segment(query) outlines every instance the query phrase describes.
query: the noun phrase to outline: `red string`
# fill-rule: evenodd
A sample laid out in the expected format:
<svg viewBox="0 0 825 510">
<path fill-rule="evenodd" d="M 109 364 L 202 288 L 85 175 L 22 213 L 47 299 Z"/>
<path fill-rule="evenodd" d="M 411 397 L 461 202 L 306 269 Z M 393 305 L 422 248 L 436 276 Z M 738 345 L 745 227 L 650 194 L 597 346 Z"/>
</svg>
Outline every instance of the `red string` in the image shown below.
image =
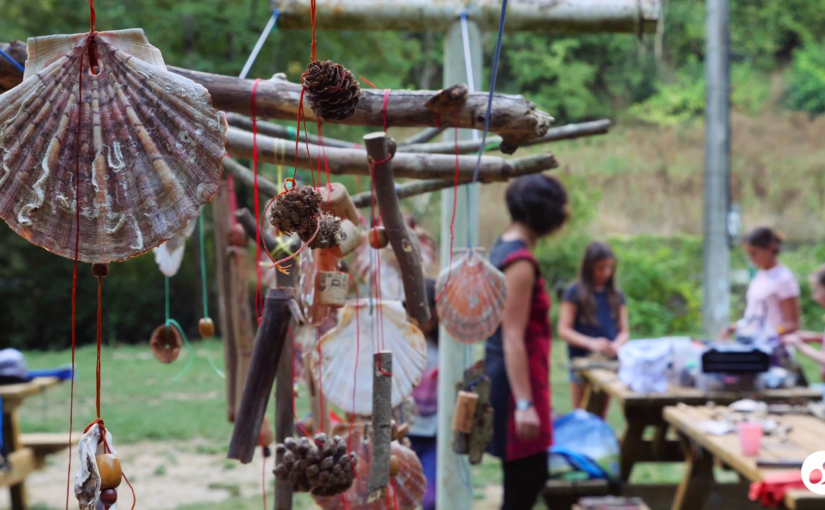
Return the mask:
<svg viewBox="0 0 825 510">
<path fill-rule="evenodd" d="M 233 226 L 238 223 L 234 213 L 237 209 L 237 198 L 235 192 L 234 183 L 234 179 L 233 175 L 227 173 L 226 177 L 227 195 L 228 193 L 230 212 L 234 214 L 230 214 L 231 222 Z"/>
<path fill-rule="evenodd" d="M 453 211 L 450 226 L 450 247 L 448 271 L 448 275 L 444 287 L 436 298 L 436 302 L 440 299 L 449 286 L 451 275 L 451 268 L 453 260 L 453 248 L 455 235 L 454 232 L 454 226 L 456 215 L 459 172 L 459 154 L 458 131 L 458 111 L 455 114 L 455 148 L 456 162 L 455 169 L 454 194 Z"/>
<path fill-rule="evenodd" d="M 323 389 L 322 380 L 322 363 L 323 359 L 321 355 L 320 325 L 317 330 L 318 335 L 316 345 L 317 343 L 318 361 L 318 380 L 319 410 L 320 414 L 319 419 L 320 431 L 323 432 L 324 428 L 326 411 L 324 408 Z"/>
<path fill-rule="evenodd" d="M 391 485 L 393 494 L 394 510 L 398 510 L 398 500 L 397 489 L 396 484 L 394 479 L 391 479 Z"/>
<path fill-rule="evenodd" d="M 311 0 L 311 17 L 312 33 L 311 54 L 311 58 L 312 62 L 317 62 L 316 41 L 316 0 Z"/>
<path fill-rule="evenodd" d="M 360 76 L 360 79 L 370 85 L 373 89 L 377 89 L 377 88 L 373 83 L 362 76 Z"/>
<path fill-rule="evenodd" d="M 94 1 L 92 0 L 88 0 L 88 1 L 90 8 L 90 32 L 93 33 L 95 32 L 95 27 L 96 15 L 94 5 Z"/>
<path fill-rule="evenodd" d="M 441 127 L 441 121 L 440 114 L 438 113 L 434 114 L 436 115 L 435 120 L 436 118 L 436 126 L 439 130 Z"/>
<path fill-rule="evenodd" d="M 330 197 L 327 199 L 331 198 L 331 193 L 332 189 L 331 184 L 330 173 L 327 158 L 325 152 L 325 146 L 323 142 L 322 127 L 322 123 L 318 122 L 318 130 L 319 146 L 321 147 L 321 151 L 324 164 L 325 171 L 327 179 L 327 183 L 330 193 Z"/>
<path fill-rule="evenodd" d="M 102 278 L 98 278 L 97 292 L 98 298 L 97 325 L 97 348 L 96 371 L 96 406 L 97 418 L 101 420 L 101 357 L 102 335 Z"/>
<path fill-rule="evenodd" d="M 251 97 L 251 114 L 252 120 L 253 142 L 254 202 L 256 225 L 255 259 L 256 263 L 256 278 L 255 309 L 257 324 L 261 323 L 264 304 L 262 285 L 262 270 L 260 264 L 260 244 L 261 232 L 259 216 L 261 214 L 259 202 L 258 171 L 257 128 L 257 105 L 256 96 L 257 88 L 261 80 L 257 79 L 253 82 Z"/>
<path fill-rule="evenodd" d="M 384 92 L 383 102 L 382 109 L 382 117 L 384 129 L 384 132 L 387 132 L 389 127 L 387 119 L 387 107 L 391 91 L 391 89 L 385 89 Z"/>
<path fill-rule="evenodd" d="M 72 292 L 72 318 L 71 322 L 72 356 L 72 368 L 70 398 L 69 456 L 69 461 L 67 475 L 66 510 L 69 508 L 69 498 L 71 482 L 71 460 L 73 420 L 73 399 L 75 375 L 75 361 L 77 324 L 76 317 L 77 305 L 76 307 L 80 230 L 80 167 L 79 163 L 81 124 L 82 118 L 82 100 L 83 54 L 81 52 L 79 68 L 79 87 L 77 124 L 75 136 L 76 167 L 75 176 L 75 200 L 76 204 L 75 219 L 75 247 L 73 261 Z M 90 5 L 92 9 L 92 19 L 94 19 L 94 9 L 90 0 Z"/>
</svg>

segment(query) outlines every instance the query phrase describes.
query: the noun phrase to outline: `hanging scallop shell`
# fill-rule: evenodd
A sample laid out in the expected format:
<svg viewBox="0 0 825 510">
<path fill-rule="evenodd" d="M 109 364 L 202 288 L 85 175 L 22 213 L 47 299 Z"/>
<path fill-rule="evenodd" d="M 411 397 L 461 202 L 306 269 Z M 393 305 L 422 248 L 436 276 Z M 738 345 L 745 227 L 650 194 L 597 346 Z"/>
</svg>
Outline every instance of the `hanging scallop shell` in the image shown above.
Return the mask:
<svg viewBox="0 0 825 510">
<path fill-rule="evenodd" d="M 348 509 L 357 510 L 396 510 L 395 503 L 397 498 L 397 510 L 413 510 L 421 505 L 427 482 L 420 462 L 414 451 L 394 441 L 391 444 L 391 455 L 395 456 L 400 460 L 398 476 L 394 477 L 388 491 L 390 498 L 379 498 L 373 501 L 368 501 L 368 493 L 369 477 L 372 458 L 372 442 L 363 441 L 363 426 L 356 426 L 350 434 L 348 439 L 348 443 L 357 456 L 358 462 L 356 467 L 358 475 L 350 489 L 344 494 Z M 317 505 L 324 510 L 346 510 L 340 497 L 324 497 L 312 496 Z"/>
<path fill-rule="evenodd" d="M 482 254 L 483 249 L 475 248 L 462 253 L 449 267 L 442 270 L 436 285 L 436 294 L 439 298 L 436 305 L 439 321 L 453 338 L 462 343 L 473 344 L 484 340 L 494 332 L 501 322 L 505 303 L 506 293 L 505 281 L 503 273 L 490 264 Z"/>
<path fill-rule="evenodd" d="M 197 224 L 197 218 L 191 218 L 184 229 L 178 232 L 168 241 L 153 249 L 155 260 L 159 267 L 161 273 L 170 278 L 174 276 L 178 271 L 182 262 L 186 241 L 192 234 Z"/>
<path fill-rule="evenodd" d="M 141 28 L 121 31 L 39 37 L 28 40 L 28 59 L 22 84 L 0 96 L 0 214 L 14 231 L 36 245 L 69 259 L 75 256 L 76 215 L 79 208 L 79 260 L 93 263 L 123 260 L 145 252 L 175 236 L 215 193 L 221 172 L 227 126 L 222 114 L 211 107 L 211 98 L 204 87 L 166 70 L 160 51 L 149 44 Z M 97 75 L 92 74 L 89 61 L 90 52 L 97 58 Z"/>
<path fill-rule="evenodd" d="M 406 312 L 400 301 L 372 301 L 363 299 L 349 301 L 342 309 L 339 324 L 321 337 L 320 345 L 312 351 L 309 368 L 314 375 L 319 373 L 319 350 L 322 361 L 320 371 L 322 388 L 327 399 L 348 414 L 372 415 L 373 355 L 379 349 L 393 351 L 392 406 L 401 404 L 419 382 L 426 366 L 427 352 L 423 334 L 417 327 L 407 321 Z M 378 331 L 383 331 L 383 341 L 379 347 Z M 376 320 L 377 315 L 383 317 L 382 323 Z"/>
</svg>

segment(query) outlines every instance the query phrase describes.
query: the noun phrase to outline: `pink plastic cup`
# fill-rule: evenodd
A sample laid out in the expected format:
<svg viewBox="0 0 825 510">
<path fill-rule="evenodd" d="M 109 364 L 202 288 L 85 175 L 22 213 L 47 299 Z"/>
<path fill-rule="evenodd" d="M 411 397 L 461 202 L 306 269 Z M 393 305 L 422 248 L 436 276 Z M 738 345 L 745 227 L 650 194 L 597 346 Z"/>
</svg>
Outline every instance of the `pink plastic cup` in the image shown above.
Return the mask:
<svg viewBox="0 0 825 510">
<path fill-rule="evenodd" d="M 743 455 L 748 456 L 755 456 L 759 453 L 763 431 L 761 424 L 742 422 L 737 425 L 738 434 L 739 436 Z"/>
</svg>

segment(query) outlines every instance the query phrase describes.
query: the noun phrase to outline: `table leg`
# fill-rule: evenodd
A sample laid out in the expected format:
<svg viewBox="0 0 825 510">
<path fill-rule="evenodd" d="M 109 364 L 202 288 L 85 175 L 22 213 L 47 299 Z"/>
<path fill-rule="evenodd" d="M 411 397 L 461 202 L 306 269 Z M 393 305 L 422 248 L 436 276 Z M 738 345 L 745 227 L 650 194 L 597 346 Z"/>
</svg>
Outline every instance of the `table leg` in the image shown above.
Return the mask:
<svg viewBox="0 0 825 510">
<path fill-rule="evenodd" d="M 621 477 L 623 482 L 628 482 L 634 465 L 639 459 L 640 448 L 643 446 L 643 434 L 646 427 L 646 423 L 640 416 L 626 415 L 627 425 L 621 441 Z"/>
<path fill-rule="evenodd" d="M 667 433 L 669 426 L 666 422 L 662 422 L 656 426 L 654 436 L 652 442 L 652 453 L 655 457 L 659 458 L 664 456 L 664 450 L 666 439 Z"/>
<path fill-rule="evenodd" d="M 686 464 L 685 474 L 677 489 L 676 495 L 673 502 L 672 510 L 701 510 L 715 482 L 713 472 L 713 457 L 697 445 L 691 445 L 688 439 L 682 438 L 682 442 L 685 447 L 686 455 Z"/>
<path fill-rule="evenodd" d="M 586 381 L 584 387 L 581 408 L 593 414 L 600 415 L 603 410 L 606 396 L 604 392 L 598 391 L 590 381 Z"/>
<path fill-rule="evenodd" d="M 18 417 L 16 409 L 3 413 L 3 435 L 7 448 L 8 453 L 12 453 L 22 447 L 20 440 L 20 435 Z M 24 481 L 10 487 L 11 503 L 12 510 L 26 510 L 28 507 Z"/>
</svg>

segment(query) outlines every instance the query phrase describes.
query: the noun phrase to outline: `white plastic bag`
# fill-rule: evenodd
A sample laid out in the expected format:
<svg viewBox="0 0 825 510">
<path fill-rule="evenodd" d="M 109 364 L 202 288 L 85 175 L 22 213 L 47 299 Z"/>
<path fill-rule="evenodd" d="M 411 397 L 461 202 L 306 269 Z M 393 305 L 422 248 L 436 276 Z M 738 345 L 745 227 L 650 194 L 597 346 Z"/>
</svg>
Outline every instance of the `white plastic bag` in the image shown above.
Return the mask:
<svg viewBox="0 0 825 510">
<path fill-rule="evenodd" d="M 671 343 L 668 339 L 658 339 L 654 340 L 637 340 L 626 343 L 618 351 L 620 366 L 618 374 L 620 380 L 624 383 L 633 391 L 639 393 L 666 393 L 668 384 L 668 369 L 670 361 Z"/>
</svg>

